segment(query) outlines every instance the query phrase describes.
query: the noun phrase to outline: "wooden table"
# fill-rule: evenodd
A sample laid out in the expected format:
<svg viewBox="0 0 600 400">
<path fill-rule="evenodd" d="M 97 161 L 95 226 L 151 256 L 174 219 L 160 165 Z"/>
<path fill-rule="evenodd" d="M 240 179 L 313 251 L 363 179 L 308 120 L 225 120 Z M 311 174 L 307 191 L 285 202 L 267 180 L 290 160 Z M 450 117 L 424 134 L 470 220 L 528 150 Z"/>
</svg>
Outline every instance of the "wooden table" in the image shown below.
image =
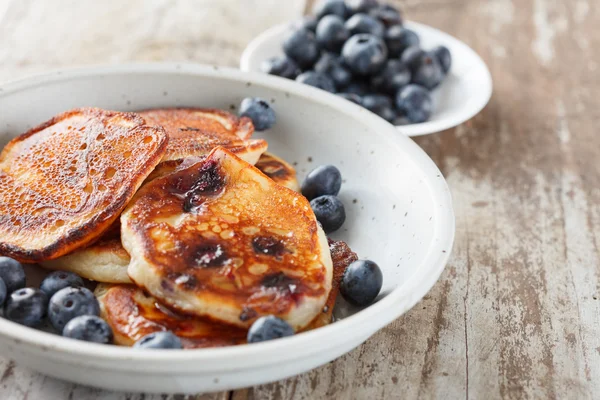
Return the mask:
<svg viewBox="0 0 600 400">
<path fill-rule="evenodd" d="M 267 399 L 526 398 L 591 398 L 600 396 L 600 167 L 600 78 L 600 8 L 595 0 L 413 0 L 400 2 L 409 18 L 446 30 L 471 46 L 489 63 L 496 89 L 488 107 L 478 117 L 455 129 L 416 140 L 441 168 L 453 192 L 457 218 L 457 237 L 452 257 L 442 277 L 428 295 L 408 313 L 344 357 L 308 373 L 273 384 L 227 393 L 189 397 L 195 399 Z M 88 28 L 81 18 L 50 23 L 46 17 L 59 11 L 47 2 L 0 0 L 0 79 L 73 64 L 143 60 L 185 60 L 235 65 L 243 46 L 217 37 L 194 36 L 194 26 L 175 24 L 175 18 L 189 18 L 181 11 L 182 3 L 132 1 L 63 2 L 61 8 L 88 15 Z M 38 375 L 7 360 L 0 360 L 0 398 L 5 399 L 181 399 L 185 396 L 160 396 L 106 392 L 71 384 Z"/>
</svg>

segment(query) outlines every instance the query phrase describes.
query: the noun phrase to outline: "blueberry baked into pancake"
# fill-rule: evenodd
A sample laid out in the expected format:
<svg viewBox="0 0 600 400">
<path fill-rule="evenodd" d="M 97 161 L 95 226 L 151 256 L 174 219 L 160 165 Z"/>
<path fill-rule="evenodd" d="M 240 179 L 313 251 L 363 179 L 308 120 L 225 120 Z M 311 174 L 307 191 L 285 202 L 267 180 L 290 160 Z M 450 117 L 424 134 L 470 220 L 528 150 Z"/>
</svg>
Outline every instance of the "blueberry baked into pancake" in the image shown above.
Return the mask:
<svg viewBox="0 0 600 400">
<path fill-rule="evenodd" d="M 148 110 L 135 114 L 90 108 L 67 111 L 11 141 L 0 155 L 0 301 L 4 318 L 31 327 L 44 325 L 45 319 L 63 337 L 93 342 L 149 349 L 192 349 L 229 346 L 275 339 L 331 324 L 338 292 L 348 302 L 363 307 L 375 300 L 382 286 L 381 272 L 374 262 L 359 259 L 346 243 L 325 237 L 342 226 L 346 217 L 343 203 L 337 196 L 343 183 L 340 171 L 333 165 L 319 166 L 309 173 L 300 188 L 294 168 L 282 158 L 266 152 L 267 141 L 250 138 L 254 131 L 271 129 L 276 115 L 265 100 L 247 97 L 240 106 L 240 117 L 215 109 L 185 108 Z M 38 288 L 26 287 L 27 279 L 22 262 L 36 263 L 56 271 L 47 275 Z"/>
</svg>

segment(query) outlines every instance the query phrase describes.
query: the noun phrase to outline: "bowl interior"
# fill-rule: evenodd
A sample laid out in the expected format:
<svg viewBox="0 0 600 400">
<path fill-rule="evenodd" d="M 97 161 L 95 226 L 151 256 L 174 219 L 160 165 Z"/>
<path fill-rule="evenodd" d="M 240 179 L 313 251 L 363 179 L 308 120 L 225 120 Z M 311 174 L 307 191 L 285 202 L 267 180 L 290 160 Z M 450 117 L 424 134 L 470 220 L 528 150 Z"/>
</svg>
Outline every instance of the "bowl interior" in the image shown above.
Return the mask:
<svg viewBox="0 0 600 400">
<path fill-rule="evenodd" d="M 0 145 L 4 144 L 13 137 L 59 113 L 74 107 L 93 106 L 116 110 L 132 111 L 158 107 L 209 107 L 235 111 L 243 97 L 256 96 L 269 100 L 276 112 L 277 122 L 274 128 L 259 135 L 267 139 L 270 151 L 296 165 L 300 181 L 313 168 L 322 164 L 334 164 L 341 170 L 344 181 L 340 196 L 346 208 L 347 220 L 343 228 L 331 237 L 347 241 L 360 257 L 375 260 L 383 270 L 384 284 L 380 299 L 401 288 L 415 274 L 439 273 L 450 249 L 453 235 L 453 216 L 446 185 L 438 170 L 417 146 L 382 120 L 360 107 L 323 92 L 279 79 L 256 74 L 246 76 L 236 71 L 194 66 L 173 65 L 169 67 L 131 67 L 81 71 L 63 75 L 56 74 L 49 79 L 33 79 L 24 84 L 16 84 L 0 89 Z M 356 311 L 342 305 L 337 316 L 345 316 Z M 409 302 L 415 303 L 430 287 L 426 287 Z"/>
<path fill-rule="evenodd" d="M 409 136 L 416 136 L 438 132 L 457 125 L 467 120 L 479 112 L 487 103 L 491 95 L 492 87 L 491 75 L 482 59 L 468 46 L 451 36 L 434 28 L 416 22 L 406 21 L 405 26 L 418 34 L 421 41 L 421 47 L 427 51 L 441 45 L 447 46 L 452 55 L 452 66 L 448 75 L 439 87 L 432 92 L 434 104 L 434 112 L 429 121 L 423 123 L 399 126 L 398 130 Z M 283 24 L 267 30 L 252 41 L 245 50 L 240 65 L 241 70 L 260 72 L 260 66 L 263 61 L 270 58 L 283 55 L 281 44 L 289 25 Z"/>
</svg>

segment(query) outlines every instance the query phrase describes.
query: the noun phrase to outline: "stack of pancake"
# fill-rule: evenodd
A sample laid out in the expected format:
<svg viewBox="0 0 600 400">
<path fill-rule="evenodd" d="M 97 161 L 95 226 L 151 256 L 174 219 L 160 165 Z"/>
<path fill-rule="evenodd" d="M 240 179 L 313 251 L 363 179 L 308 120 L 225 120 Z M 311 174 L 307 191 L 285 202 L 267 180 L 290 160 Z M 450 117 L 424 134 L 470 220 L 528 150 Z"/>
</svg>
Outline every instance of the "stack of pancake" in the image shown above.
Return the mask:
<svg viewBox="0 0 600 400">
<path fill-rule="evenodd" d="M 248 327 L 259 317 L 272 314 L 287 321 L 297 332 L 329 324 L 341 274 L 356 257 L 343 242 L 328 242 L 306 199 L 299 193 L 294 167 L 267 151 L 267 141 L 252 138 L 254 129 L 251 121 L 220 110 L 186 108 L 149 110 L 136 113 L 125 113 L 86 107 L 65 112 L 12 140 L 0 154 L 0 254 L 50 269 L 71 271 L 98 283 L 96 291 L 104 319 L 112 326 L 117 344 L 130 345 L 143 336 L 154 331 L 170 330 L 180 336 L 186 348 L 220 346 L 244 343 Z"/>
</svg>

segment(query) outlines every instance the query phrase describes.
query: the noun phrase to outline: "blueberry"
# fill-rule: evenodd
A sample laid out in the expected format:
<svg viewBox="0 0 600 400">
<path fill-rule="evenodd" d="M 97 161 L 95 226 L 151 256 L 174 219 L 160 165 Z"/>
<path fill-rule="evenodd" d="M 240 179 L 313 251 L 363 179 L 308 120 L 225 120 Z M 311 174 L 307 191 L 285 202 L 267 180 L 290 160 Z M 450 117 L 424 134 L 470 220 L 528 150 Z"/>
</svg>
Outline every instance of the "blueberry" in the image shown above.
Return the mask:
<svg viewBox="0 0 600 400">
<path fill-rule="evenodd" d="M 408 48 L 412 46 L 418 46 L 420 42 L 419 36 L 413 31 L 405 28 L 400 25 L 393 25 L 386 30 L 385 36 L 385 40 L 389 53 L 389 57 L 398 57 Z"/>
<path fill-rule="evenodd" d="M 7 290 L 6 285 L 2 279 L 0 277 L 0 307 L 3 306 L 7 296 Z"/>
<path fill-rule="evenodd" d="M 357 306 L 366 306 L 373 302 L 379 293 L 381 289 L 383 281 L 383 276 L 381 271 L 377 264 L 368 260 L 359 260 L 350 264 L 346 269 L 342 277 L 340 285 L 340 292 L 346 301 Z"/>
<path fill-rule="evenodd" d="M 442 81 L 445 75 L 441 66 L 436 56 L 431 53 L 425 53 L 425 55 L 420 58 L 412 75 L 412 83 L 417 84 L 431 90 L 437 87 Z"/>
<path fill-rule="evenodd" d="M 334 15 L 325 15 L 319 22 L 316 31 L 316 38 L 318 43 L 322 48 L 333 51 L 339 50 L 347 39 L 349 38 L 350 34 L 348 30 L 344 24 L 344 20 L 338 16 Z"/>
<path fill-rule="evenodd" d="M 56 292 L 50 299 L 48 307 L 48 316 L 52 325 L 58 332 L 62 332 L 66 324 L 71 320 L 76 317 L 84 315 L 99 315 L 100 311 L 98 301 L 89 289 L 81 287 L 67 287 Z"/>
<path fill-rule="evenodd" d="M 385 95 L 377 94 L 370 94 L 362 97 L 362 106 L 373 112 L 383 118 L 389 121 L 393 120 L 396 116 L 393 106 L 393 102 L 391 98 Z"/>
<path fill-rule="evenodd" d="M 361 96 L 365 95 L 366 94 L 370 91 L 370 87 L 369 86 L 365 81 L 359 81 L 354 81 L 344 88 L 344 92 L 347 93 L 355 94 Z"/>
<path fill-rule="evenodd" d="M 301 19 L 293 24 L 292 27 L 294 29 L 305 29 L 310 31 L 315 32 L 318 24 L 318 20 L 316 17 L 312 16 L 308 15 L 310 16 L 305 16 Z"/>
<path fill-rule="evenodd" d="M 75 273 L 64 271 L 55 271 L 46 276 L 40 285 L 40 289 L 50 298 L 58 291 L 67 287 L 83 287 L 84 283 L 83 279 Z"/>
<path fill-rule="evenodd" d="M 313 8 L 313 14 L 319 19 L 327 15 L 331 15 L 331 14 L 339 16 L 341 18 L 345 18 L 347 11 L 346 6 L 343 0 L 321 0 L 317 2 Z"/>
<path fill-rule="evenodd" d="M 342 179 L 340 171 L 334 165 L 321 165 L 309 172 L 302 184 L 301 191 L 304 196 L 309 200 L 310 200 L 323 195 L 337 195 L 341 189 Z"/>
<path fill-rule="evenodd" d="M 274 110 L 270 106 L 265 100 L 258 98 L 245 98 L 241 103 L 239 113 L 240 116 L 245 116 L 251 119 L 256 131 L 263 131 L 271 128 L 275 123 L 276 119 Z"/>
<path fill-rule="evenodd" d="M 413 123 L 419 123 L 427 121 L 431 115 L 433 107 L 432 99 L 430 93 L 424 88 L 418 85 L 410 84 L 399 91 L 396 97 L 396 106 L 399 112 L 406 116 L 407 119 Z"/>
<path fill-rule="evenodd" d="M 276 339 L 294 335 L 294 329 L 285 321 L 272 315 L 259 318 L 253 323 L 248 332 L 247 337 L 248 343 L 253 343 Z"/>
<path fill-rule="evenodd" d="M 327 234 L 338 230 L 343 224 L 346 218 L 344 205 L 336 196 L 330 195 L 325 195 L 313 199 L 309 202 L 317 220 L 321 223 L 323 229 Z"/>
<path fill-rule="evenodd" d="M 451 67 L 452 61 L 452 57 L 450 52 L 448 48 L 444 46 L 439 46 L 432 50 L 432 52 L 436 57 L 440 64 L 445 75 L 448 73 Z"/>
<path fill-rule="evenodd" d="M 351 35 L 366 33 L 375 35 L 379 37 L 383 37 L 385 33 L 385 28 L 383 24 L 378 20 L 366 14 L 362 13 L 358 13 L 349 18 L 346 22 L 345 25 Z"/>
<path fill-rule="evenodd" d="M 298 29 L 288 33 L 283 42 L 283 50 L 286 55 L 297 63 L 301 68 L 306 69 L 311 67 L 315 63 L 319 56 L 319 51 L 317 41 L 314 33 L 306 29 Z"/>
<path fill-rule="evenodd" d="M 11 258 L 7 257 L 0 257 L 0 277 L 4 282 L 7 288 L 7 291 L 9 294 L 18 289 L 25 287 L 26 283 L 26 277 L 25 272 L 21 263 Z"/>
<path fill-rule="evenodd" d="M 362 105 L 362 98 L 358 95 L 354 93 L 337 93 L 337 95 L 347 100 L 359 105 Z"/>
<path fill-rule="evenodd" d="M 395 7 L 385 4 L 387 5 L 380 5 L 369 10 L 369 15 L 381 21 L 385 26 L 389 26 L 402 24 L 402 18 L 400 12 Z"/>
<path fill-rule="evenodd" d="M 419 63 L 421 58 L 425 55 L 425 51 L 420 48 L 420 47 L 415 45 L 407 48 L 403 52 L 400 58 L 401 61 L 411 69 L 411 72 L 415 73 L 414 72 Z"/>
<path fill-rule="evenodd" d="M 179 337 L 169 331 L 158 331 L 146 335 L 140 339 L 134 344 L 133 348 L 156 349 L 182 349 L 183 347 L 182 343 Z"/>
<path fill-rule="evenodd" d="M 387 49 L 382 39 L 372 34 L 358 34 L 351 37 L 344 45 L 342 50 L 342 54 L 344 61 L 350 68 L 353 72 L 359 75 L 369 75 L 378 72 L 383 66 L 387 58 Z"/>
<path fill-rule="evenodd" d="M 372 77 L 370 82 L 373 89 L 383 93 L 394 94 L 401 88 L 410 83 L 411 79 L 411 73 L 409 68 L 399 60 L 393 59 L 389 59 L 380 72 Z"/>
<path fill-rule="evenodd" d="M 366 13 L 371 9 L 379 5 L 378 0 L 347 0 L 346 4 L 348 12 L 351 16 L 357 13 Z"/>
<path fill-rule="evenodd" d="M 325 52 L 322 55 L 315 65 L 314 68 L 315 71 L 326 75 L 331 78 L 337 89 L 348 85 L 352 79 L 352 75 L 351 73 L 344 64 L 341 58 L 334 54 Z"/>
<path fill-rule="evenodd" d="M 74 318 L 69 321 L 64 328 L 62 335 L 69 338 L 103 344 L 109 344 L 113 342 L 113 331 L 106 321 L 95 315 L 82 315 Z"/>
<path fill-rule="evenodd" d="M 298 66 L 293 60 L 286 56 L 280 57 L 274 57 L 269 59 L 262 62 L 261 67 L 261 71 L 268 74 L 279 76 L 285 78 L 291 79 L 295 79 L 300 72 L 300 70 Z"/>
<path fill-rule="evenodd" d="M 6 302 L 4 316 L 8 319 L 23 325 L 32 327 L 40 324 L 45 316 L 48 302 L 48 298 L 41 290 L 34 288 L 21 288 L 11 293 Z"/>
<path fill-rule="evenodd" d="M 326 75 L 322 73 L 313 71 L 308 71 L 303 73 L 296 78 L 296 81 L 302 83 L 324 90 L 330 92 L 335 92 L 335 87 L 334 83 L 332 79 Z"/>
</svg>

